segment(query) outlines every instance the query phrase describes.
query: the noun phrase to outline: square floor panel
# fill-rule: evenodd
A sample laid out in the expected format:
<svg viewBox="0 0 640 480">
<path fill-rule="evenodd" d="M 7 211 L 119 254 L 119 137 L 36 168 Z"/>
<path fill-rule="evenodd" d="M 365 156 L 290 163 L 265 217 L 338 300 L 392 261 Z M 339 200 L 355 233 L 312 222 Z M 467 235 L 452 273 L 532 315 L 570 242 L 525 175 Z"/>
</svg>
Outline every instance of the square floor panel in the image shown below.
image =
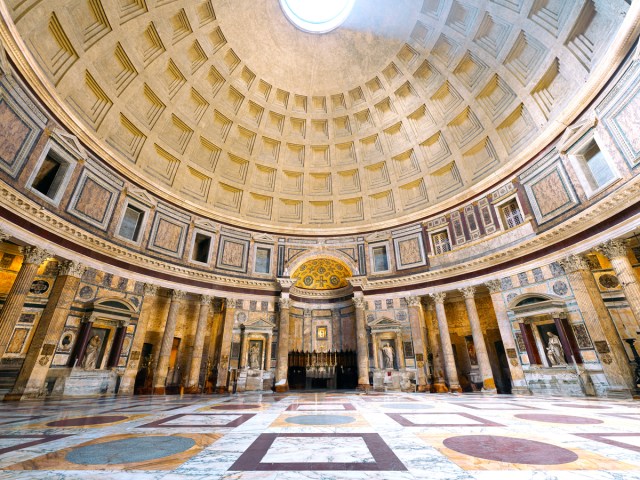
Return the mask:
<svg viewBox="0 0 640 480">
<path fill-rule="evenodd" d="M 617 447 L 637 452 L 640 452 L 640 433 L 588 433 L 586 434 L 575 434 L 578 436 Z"/>
<path fill-rule="evenodd" d="M 485 427 L 494 426 L 501 427 L 504 426 L 495 422 L 472 415 L 464 413 L 443 413 L 439 412 L 435 413 L 430 412 L 428 413 L 418 413 L 408 414 L 389 413 L 385 414 L 401 425 L 407 427 Z"/>
<path fill-rule="evenodd" d="M 407 469 L 377 433 L 321 434 L 300 433 L 302 434 L 261 434 L 231 467 L 229 471 L 403 471 Z"/>
<path fill-rule="evenodd" d="M 463 407 L 472 409 L 477 410 L 540 410 L 540 408 L 526 405 L 506 402 L 486 402 L 475 404 L 460 402 L 456 402 L 455 404 Z"/>
<path fill-rule="evenodd" d="M 121 434 L 108 436 L 86 442 L 9 466 L 3 470 L 46 470 L 57 470 L 61 471 L 76 470 L 103 470 L 107 471 L 138 470 L 173 470 L 187 461 L 220 438 L 222 435 L 210 434 L 144 435 Z"/>
<path fill-rule="evenodd" d="M 254 414 L 235 414 L 213 413 L 187 413 L 185 414 L 178 414 L 154 421 L 150 423 L 139 426 L 136 428 L 179 428 L 202 427 L 210 427 L 233 428 L 241 425 L 256 415 Z"/>
<path fill-rule="evenodd" d="M 356 409 L 352 404 L 348 403 L 297 403 L 289 406 L 286 411 L 353 411 Z"/>
</svg>

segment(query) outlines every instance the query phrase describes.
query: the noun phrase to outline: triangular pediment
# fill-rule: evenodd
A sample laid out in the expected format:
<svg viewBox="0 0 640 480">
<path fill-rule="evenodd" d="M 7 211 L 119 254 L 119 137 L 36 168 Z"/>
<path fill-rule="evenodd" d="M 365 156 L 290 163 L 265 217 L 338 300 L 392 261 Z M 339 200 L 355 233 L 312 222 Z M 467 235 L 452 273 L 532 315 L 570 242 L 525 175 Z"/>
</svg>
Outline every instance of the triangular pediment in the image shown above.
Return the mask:
<svg viewBox="0 0 640 480">
<path fill-rule="evenodd" d="M 87 154 L 86 150 L 75 136 L 56 128 L 53 131 L 53 137 L 63 146 L 74 156 L 79 159 L 87 159 Z"/>
<path fill-rule="evenodd" d="M 276 324 L 272 322 L 265 318 L 259 318 L 261 319 L 250 320 L 245 323 L 245 329 L 250 330 L 255 329 L 264 330 L 271 329 L 275 328 Z"/>
<path fill-rule="evenodd" d="M 575 144 L 579 142 L 585 134 L 594 128 L 597 124 L 597 118 L 593 117 L 579 122 L 567 128 L 561 138 L 557 145 L 557 149 L 563 154 L 567 153 Z"/>
<path fill-rule="evenodd" d="M 156 206 L 156 200 L 151 196 L 144 190 L 138 189 L 132 189 L 127 191 L 127 195 L 133 198 L 150 207 Z"/>
<path fill-rule="evenodd" d="M 388 240 L 389 238 L 389 234 L 385 232 L 376 232 L 364 238 L 369 243 L 380 241 Z"/>
<path fill-rule="evenodd" d="M 194 221 L 194 226 L 197 228 L 211 232 L 216 233 L 218 232 L 218 225 L 213 222 L 209 220 L 202 219 L 198 219 Z"/>
<path fill-rule="evenodd" d="M 369 325 L 372 330 L 391 329 L 396 329 L 401 327 L 401 323 L 396 320 L 388 317 L 382 317 L 384 318 L 377 319 L 370 323 Z"/>
<path fill-rule="evenodd" d="M 252 235 L 253 240 L 256 241 L 261 242 L 274 243 L 276 239 L 272 236 L 264 233 L 257 233 Z"/>
</svg>

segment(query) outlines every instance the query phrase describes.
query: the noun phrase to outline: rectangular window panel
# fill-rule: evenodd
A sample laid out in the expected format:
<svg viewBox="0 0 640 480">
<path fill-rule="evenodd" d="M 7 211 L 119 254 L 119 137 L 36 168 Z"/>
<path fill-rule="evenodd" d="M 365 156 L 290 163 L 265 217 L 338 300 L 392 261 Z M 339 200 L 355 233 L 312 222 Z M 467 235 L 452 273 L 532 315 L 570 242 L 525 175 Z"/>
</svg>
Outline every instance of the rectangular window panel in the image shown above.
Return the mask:
<svg viewBox="0 0 640 480">
<path fill-rule="evenodd" d="M 271 255 L 271 250 L 267 248 L 256 248 L 255 269 L 256 273 L 263 273 L 267 274 L 270 273 Z"/>
<path fill-rule="evenodd" d="M 387 247 L 381 246 L 373 248 L 374 264 L 374 268 L 376 272 L 385 271 L 389 270 L 389 266 L 386 248 Z"/>
<path fill-rule="evenodd" d="M 131 205 L 128 205 L 125 211 L 119 232 L 120 236 L 135 242 L 138 240 L 143 219 L 144 213 L 142 210 Z"/>
<path fill-rule="evenodd" d="M 32 183 L 32 187 L 36 190 L 49 198 L 54 199 L 57 193 L 64 175 L 64 167 L 62 163 L 56 159 L 50 156 L 47 156 L 42 163 Z"/>
<path fill-rule="evenodd" d="M 512 228 L 523 223 L 524 220 L 521 212 L 519 206 L 515 200 L 513 200 L 505 205 L 502 209 L 507 229 Z"/>
<path fill-rule="evenodd" d="M 614 174 L 604 155 L 600 150 L 594 141 L 585 154 L 585 158 L 587 166 L 595 184 L 596 189 L 608 183 L 614 179 Z"/>
<path fill-rule="evenodd" d="M 207 235 L 196 233 L 196 237 L 195 237 L 192 255 L 192 260 L 199 262 L 206 263 L 209 261 L 209 255 L 211 244 L 211 237 Z"/>
<path fill-rule="evenodd" d="M 432 235 L 432 238 L 435 254 L 440 254 L 451 251 L 451 248 L 447 232 L 446 231 Z"/>
</svg>

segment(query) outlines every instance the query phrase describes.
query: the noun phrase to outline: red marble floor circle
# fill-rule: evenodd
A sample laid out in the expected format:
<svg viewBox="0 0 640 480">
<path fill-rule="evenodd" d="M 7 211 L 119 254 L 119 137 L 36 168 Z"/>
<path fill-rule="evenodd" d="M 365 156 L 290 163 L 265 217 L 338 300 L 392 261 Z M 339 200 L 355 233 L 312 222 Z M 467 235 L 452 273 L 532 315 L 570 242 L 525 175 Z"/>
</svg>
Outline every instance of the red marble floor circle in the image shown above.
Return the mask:
<svg viewBox="0 0 640 480">
<path fill-rule="evenodd" d="M 262 405 L 252 404 L 230 404 L 226 405 L 221 405 L 213 406 L 209 409 L 214 410 L 243 410 L 260 408 L 261 406 Z"/>
<path fill-rule="evenodd" d="M 444 446 L 459 453 L 487 460 L 520 464 L 543 465 L 557 465 L 569 463 L 578 459 L 578 455 L 569 450 L 546 443 L 531 440 L 489 435 L 468 435 L 448 438 L 443 441 Z"/>
<path fill-rule="evenodd" d="M 600 424 L 604 422 L 601 420 L 584 417 L 560 415 L 540 414 L 517 414 L 515 417 L 526 420 L 551 423 L 570 424 Z"/>
<path fill-rule="evenodd" d="M 122 421 L 128 419 L 128 416 L 120 415 L 119 416 L 113 415 L 108 416 L 92 416 L 73 418 L 49 422 L 46 425 L 50 427 L 77 427 L 86 426 L 99 425 Z"/>
<path fill-rule="evenodd" d="M 572 408 L 589 409 L 608 409 L 612 408 L 610 406 L 600 405 L 587 405 L 583 404 L 565 403 L 557 403 L 559 404 L 554 404 L 554 405 L 562 407 Z"/>
</svg>

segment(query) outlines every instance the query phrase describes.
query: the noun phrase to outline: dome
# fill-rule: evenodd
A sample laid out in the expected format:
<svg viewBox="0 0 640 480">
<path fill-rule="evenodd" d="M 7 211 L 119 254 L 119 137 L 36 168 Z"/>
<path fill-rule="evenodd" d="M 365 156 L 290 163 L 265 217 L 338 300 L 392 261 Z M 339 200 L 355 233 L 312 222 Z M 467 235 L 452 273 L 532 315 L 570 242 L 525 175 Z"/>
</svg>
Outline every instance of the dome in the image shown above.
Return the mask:
<svg viewBox="0 0 640 480">
<path fill-rule="evenodd" d="M 197 214 L 227 224 L 276 233 L 324 235 L 360 233 L 420 220 L 490 189 L 521 168 L 562 132 L 603 84 L 615 59 L 607 57 L 608 47 L 616 42 L 629 5 L 622 1 L 537 1 L 528 9 L 522 0 L 359 0 L 328 3 L 337 9 L 319 20 L 329 22 L 352 9 L 338 28 L 319 35 L 293 26 L 280 5 L 293 8 L 302 2 L 262 0 L 147 1 L 141 0 L 111 2 L 62 0 L 54 2 L 8 2 L 24 57 L 23 67 L 57 116 L 86 144 L 113 168 L 156 195 Z"/>
</svg>

